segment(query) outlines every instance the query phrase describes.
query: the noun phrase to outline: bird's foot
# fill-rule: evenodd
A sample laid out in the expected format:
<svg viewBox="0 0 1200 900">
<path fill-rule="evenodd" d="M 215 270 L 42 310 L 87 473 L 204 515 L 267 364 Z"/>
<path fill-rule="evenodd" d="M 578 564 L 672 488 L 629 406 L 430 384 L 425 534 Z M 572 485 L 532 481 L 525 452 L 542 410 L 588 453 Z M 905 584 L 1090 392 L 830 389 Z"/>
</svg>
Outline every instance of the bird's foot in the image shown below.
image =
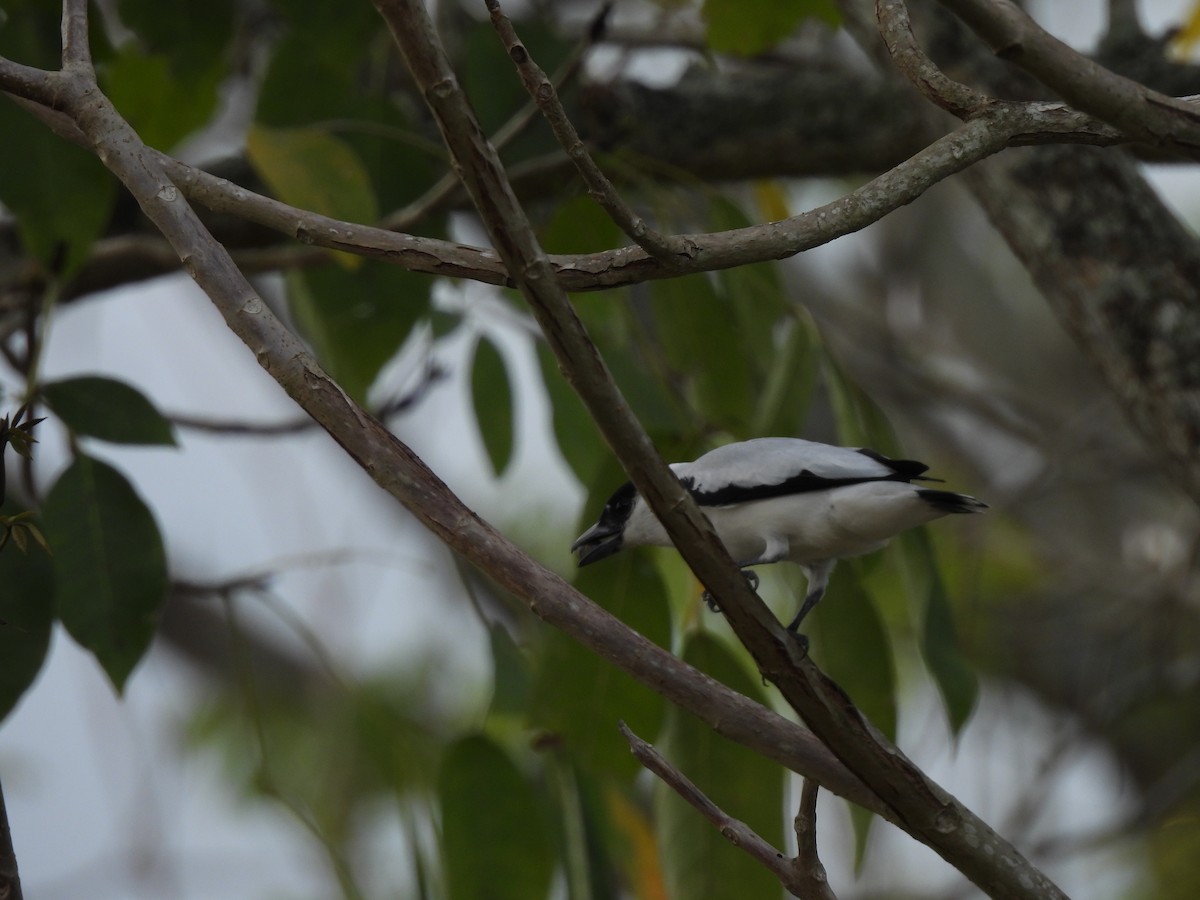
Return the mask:
<svg viewBox="0 0 1200 900">
<path fill-rule="evenodd" d="M 799 648 L 801 658 L 808 656 L 810 644 L 809 638 L 805 635 L 796 631 L 789 629 L 788 632 L 794 640 Z"/>
<path fill-rule="evenodd" d="M 706 590 L 702 593 L 701 598 L 711 612 L 718 613 L 722 611 L 718 601 L 709 591 Z M 760 581 L 759 576 L 755 572 L 747 570 L 742 570 L 742 573 L 752 591 L 757 591 Z"/>
</svg>

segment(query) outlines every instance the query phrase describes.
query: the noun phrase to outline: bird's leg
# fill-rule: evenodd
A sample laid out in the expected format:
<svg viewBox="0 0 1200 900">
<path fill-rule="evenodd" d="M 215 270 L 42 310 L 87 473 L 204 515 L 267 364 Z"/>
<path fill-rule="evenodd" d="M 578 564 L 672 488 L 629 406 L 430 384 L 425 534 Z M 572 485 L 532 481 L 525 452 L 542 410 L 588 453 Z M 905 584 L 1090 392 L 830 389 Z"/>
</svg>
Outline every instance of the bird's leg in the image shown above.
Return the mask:
<svg viewBox="0 0 1200 900">
<path fill-rule="evenodd" d="M 711 612 L 718 613 L 722 611 L 720 605 L 716 599 L 709 591 L 705 590 L 701 597 L 704 602 Z M 742 569 L 742 573 L 752 591 L 757 591 L 760 581 L 759 576 L 753 571 Z"/>
<path fill-rule="evenodd" d="M 822 584 L 809 592 L 795 617 L 787 627 L 788 631 L 798 636 L 798 629 L 802 621 L 805 617 L 820 600 L 825 592 L 825 585 Z"/>
</svg>

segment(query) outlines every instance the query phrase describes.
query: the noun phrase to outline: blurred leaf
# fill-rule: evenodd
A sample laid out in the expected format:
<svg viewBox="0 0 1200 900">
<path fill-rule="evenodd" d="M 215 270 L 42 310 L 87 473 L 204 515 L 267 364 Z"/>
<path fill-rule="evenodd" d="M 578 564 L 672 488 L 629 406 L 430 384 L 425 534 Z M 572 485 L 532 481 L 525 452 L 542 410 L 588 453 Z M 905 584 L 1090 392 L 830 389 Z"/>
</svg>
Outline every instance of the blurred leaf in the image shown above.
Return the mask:
<svg viewBox="0 0 1200 900">
<path fill-rule="evenodd" d="M 786 322 L 781 329 L 775 352 L 771 358 L 771 367 L 766 374 L 751 429 L 754 435 L 802 435 L 816 388 L 820 364 L 819 340 L 815 338 L 812 325 L 800 316 Z"/>
<path fill-rule="evenodd" d="M 835 0 L 704 0 L 702 14 L 708 29 L 708 45 L 715 51 L 751 56 L 761 53 L 791 36 L 804 18 L 819 18 L 832 28 L 840 25 L 840 17 Z"/>
<path fill-rule="evenodd" d="M 762 219 L 769 222 L 780 221 L 789 217 L 791 213 L 784 182 L 764 179 L 755 181 L 752 186 L 753 195 Z"/>
<path fill-rule="evenodd" d="M 466 32 L 459 57 L 462 84 L 475 109 L 485 132 L 492 134 L 529 102 L 529 97 L 512 62 L 489 21 L 475 21 Z M 574 44 L 550 25 L 548 20 L 537 17 L 528 17 L 520 23 L 521 42 L 543 70 L 552 74 L 572 50 Z M 545 153 L 558 146 L 547 128 L 535 128 L 513 141 L 505 151 L 506 158 L 513 160 L 526 158 L 534 153 Z"/>
<path fill-rule="evenodd" d="M 550 221 L 540 230 L 539 237 L 543 247 L 549 253 L 556 254 L 597 252 L 627 245 L 631 243 L 594 199 L 586 195 L 579 195 L 570 198 L 557 205 Z"/>
<path fill-rule="evenodd" d="M 226 72 L 220 56 L 204 70 L 185 80 L 176 77 L 168 57 L 131 49 L 122 53 L 101 68 L 102 87 L 117 108 L 147 145 L 168 151 L 185 137 L 197 130 L 209 120 L 216 106 L 218 87 Z"/>
<path fill-rule="evenodd" d="M 136 33 L 139 45 L 151 53 L 169 54 L 172 68 L 178 72 L 184 85 L 201 84 L 214 78 L 213 65 L 230 58 L 229 46 L 233 40 L 235 7 L 233 0 L 210 0 L 172 4 L 169 14 L 164 14 L 164 8 L 158 0 L 119 0 L 118 7 L 121 22 Z"/>
<path fill-rule="evenodd" d="M 823 358 L 822 370 L 836 416 L 840 440 L 846 445 L 868 448 L 892 457 L 902 456 L 894 430 L 883 412 L 865 392 L 852 381 L 835 358 L 826 353 Z"/>
<path fill-rule="evenodd" d="M 370 224 L 378 218 L 376 198 L 365 167 L 351 146 L 327 131 L 315 128 L 273 128 L 255 124 L 249 131 L 246 141 L 247 157 L 257 172 L 278 198 L 293 206 L 346 221 Z M 354 266 L 362 262 L 361 257 L 340 254 L 338 258 Z"/>
<path fill-rule="evenodd" d="M 488 716 L 502 715 L 523 716 L 527 709 L 531 690 L 529 664 L 525 656 L 504 627 L 495 623 L 488 629 L 493 661 L 493 695 Z"/>
<path fill-rule="evenodd" d="M 669 710 L 662 753 L 700 788 L 724 812 L 747 823 L 754 831 L 777 848 L 783 847 L 783 808 L 786 780 L 782 767 L 714 733 L 708 726 L 674 706 Z M 752 897 L 778 897 L 782 893 L 778 881 L 756 861 L 726 840 L 712 824 L 661 782 L 655 782 L 655 806 L 660 849 L 668 895 L 673 900 L 741 900 Z M 684 660 L 759 703 L 767 703 L 764 691 L 721 642 L 709 634 L 699 631 L 691 635 L 682 653 Z"/>
<path fill-rule="evenodd" d="M 896 677 L 891 643 L 872 598 L 863 586 L 862 563 L 857 560 L 842 560 L 835 569 L 825 596 L 814 612 L 804 622 L 816 632 L 819 639 L 818 653 L 821 666 L 846 692 L 857 708 L 890 740 L 894 741 L 897 730 Z M 851 818 L 856 837 L 855 863 L 857 869 L 863 862 L 869 831 L 874 820 L 873 814 L 852 806 Z"/>
<path fill-rule="evenodd" d="M 855 704 L 885 736 L 894 741 L 897 723 L 895 670 L 891 644 L 871 597 L 862 585 L 859 560 L 842 560 L 835 569 L 825 596 L 804 623 L 820 636 L 816 653 L 824 670 L 842 686 Z"/>
<path fill-rule="evenodd" d="M 923 528 L 901 534 L 897 541 L 907 568 L 912 594 L 923 601 L 923 618 L 920 636 L 920 650 L 926 666 L 942 698 L 952 733 L 957 735 L 970 717 L 978 698 L 979 688 L 977 675 L 962 653 L 955 630 L 954 616 L 928 532 Z"/>
<path fill-rule="evenodd" d="M 471 393 L 473 406 L 479 431 L 496 475 L 500 476 L 511 462 L 514 440 L 516 410 L 506 364 L 499 350 L 489 338 L 481 335 L 476 343 L 471 369 Z"/>
<path fill-rule="evenodd" d="M 618 849 L 613 856 L 636 900 L 669 900 L 660 860 L 660 856 L 652 822 L 640 807 L 636 805 L 617 786 L 609 786 L 604 795 L 611 829 L 617 834 Z"/>
<path fill-rule="evenodd" d="M 671 372 L 682 379 L 688 389 L 686 395 L 705 421 L 738 436 L 748 436 L 749 420 L 755 405 L 752 357 L 744 355 L 735 329 L 730 320 L 738 315 L 738 311 L 718 295 L 708 275 L 701 274 L 654 282 L 651 288 L 656 338 L 661 345 Z"/>
<path fill-rule="evenodd" d="M 55 618 L 53 601 L 54 585 L 50 559 L 43 553 L 19 553 L 14 547 L 0 553 L 0 721 L 7 717 L 27 689 L 31 686 L 42 666 L 48 649 L 52 624 Z"/>
<path fill-rule="evenodd" d="M 537 900 L 547 895 L 555 863 L 544 813 L 533 788 L 501 749 L 484 737 L 472 736 L 459 741 L 448 749 L 438 781 L 438 794 L 441 804 L 442 852 L 448 900 Z"/>
<path fill-rule="evenodd" d="M 558 631 L 547 631 L 535 661 L 533 694 L 530 715 L 533 725 L 561 736 L 571 757 L 592 775 L 609 774 L 630 780 L 640 769 L 616 727 L 622 718 L 639 733 L 656 734 L 664 713 L 664 699 Z M 670 644 L 670 620 L 662 585 L 654 566 L 644 553 L 625 553 L 578 571 L 575 587 L 644 636 L 664 647 Z"/>
<path fill-rule="evenodd" d="M 141 392 L 123 382 L 99 376 L 82 376 L 43 384 L 42 392 L 48 404 L 73 433 L 122 444 L 176 445 L 172 426 Z"/>
<path fill-rule="evenodd" d="M 328 373 L 358 402 L 364 402 L 368 389 L 384 364 L 396 354 L 414 326 L 428 311 L 431 280 L 393 266 L 369 264 L 352 273 L 340 267 L 328 266 L 288 274 L 289 308 L 298 326 Z"/>
<path fill-rule="evenodd" d="M 1171 38 L 1171 48 L 1174 54 L 1180 57 L 1185 57 L 1192 52 L 1200 41 L 1200 3 L 1193 2 L 1184 22 L 1174 33 Z"/>
<path fill-rule="evenodd" d="M 91 153 L 58 137 L 14 103 L 0 103 L 0 133 L 3 137 L 4 156 L 0 171 L 0 200 L 15 217 L 22 242 L 29 252 L 51 270 L 68 277 L 87 257 L 93 242 L 100 236 L 110 217 L 116 194 L 114 179 Z"/>
<path fill-rule="evenodd" d="M 600 437 L 582 402 L 561 373 L 550 349 L 542 342 L 537 343 L 537 355 L 551 408 L 554 436 L 560 451 L 579 480 L 590 484 L 607 454 L 607 446 Z"/>
<path fill-rule="evenodd" d="M 0 8 L 4 18 L 0 21 L 0 55 L 19 63 L 47 70 L 57 70 L 61 65 L 61 27 L 62 5 L 54 0 L 6 0 Z M 97 30 L 91 21 L 93 33 Z"/>
<path fill-rule="evenodd" d="M 167 590 L 168 576 L 162 539 L 152 513 L 120 472 L 103 462 L 80 454 L 51 488 L 44 507 L 44 529 L 52 548 L 57 612 L 68 632 L 97 658 L 119 692 L 150 643 Z"/>
</svg>

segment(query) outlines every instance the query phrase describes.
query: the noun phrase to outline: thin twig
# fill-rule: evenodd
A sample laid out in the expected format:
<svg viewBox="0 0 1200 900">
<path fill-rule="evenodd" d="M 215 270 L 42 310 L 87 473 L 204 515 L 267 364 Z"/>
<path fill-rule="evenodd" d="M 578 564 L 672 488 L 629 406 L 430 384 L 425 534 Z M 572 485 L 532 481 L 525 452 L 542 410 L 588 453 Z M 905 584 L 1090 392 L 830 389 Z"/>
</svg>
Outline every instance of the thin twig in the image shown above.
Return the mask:
<svg viewBox="0 0 1200 900">
<path fill-rule="evenodd" d="M 908 10 L 904 0 L 876 0 L 876 14 L 880 34 L 896 66 L 905 76 L 927 99 L 956 116 L 963 119 L 984 107 L 991 100 L 988 96 L 946 76 L 921 47 L 912 31 Z"/>
<path fill-rule="evenodd" d="M 550 126 L 562 149 L 572 161 L 588 188 L 590 194 L 624 233 L 653 257 L 671 267 L 678 256 L 690 257 L 692 249 L 686 238 L 665 236 L 652 228 L 627 204 L 595 162 L 567 115 L 552 83 L 521 42 L 510 19 L 502 12 L 498 0 L 486 0 L 492 23 L 517 69 L 524 85 Z"/>
<path fill-rule="evenodd" d="M 387 216 L 379 223 L 379 227 L 393 231 L 406 231 L 444 205 L 462 186 L 458 174 L 450 170 L 421 196 L 401 209 Z M 597 41 L 600 33 L 595 23 L 601 20 L 606 13 L 603 9 L 552 77 L 551 83 L 558 89 L 573 80 L 582 69 L 587 53 Z M 527 129 L 535 119 L 538 111 L 537 106 L 531 99 L 492 135 L 491 140 L 497 151 L 502 150 Z"/>
<path fill-rule="evenodd" d="M 622 720 L 618 727 L 630 746 L 632 753 L 645 768 L 654 774 L 716 827 L 722 836 L 734 846 L 746 853 L 770 871 L 791 895 L 809 900 L 819 900 L 817 895 L 807 892 L 808 879 L 801 877 L 792 860 L 759 835 L 744 822 L 730 816 L 718 807 L 699 787 L 661 755 L 653 746 L 639 737 Z M 832 895 L 825 895 L 820 900 L 827 900 Z"/>
</svg>

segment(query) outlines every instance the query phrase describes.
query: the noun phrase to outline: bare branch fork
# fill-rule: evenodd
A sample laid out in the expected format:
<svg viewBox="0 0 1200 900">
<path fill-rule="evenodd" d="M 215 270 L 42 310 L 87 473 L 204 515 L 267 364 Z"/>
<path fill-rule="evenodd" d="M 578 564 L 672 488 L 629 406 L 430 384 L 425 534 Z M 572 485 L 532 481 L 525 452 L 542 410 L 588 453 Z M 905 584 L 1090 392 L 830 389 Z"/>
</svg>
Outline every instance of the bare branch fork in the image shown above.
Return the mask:
<svg viewBox="0 0 1200 900">
<path fill-rule="evenodd" d="M 816 855 L 815 828 L 807 827 L 815 824 L 816 785 L 806 778 L 800 814 L 797 818 L 797 834 L 801 837 L 800 850 L 796 858 L 790 859 L 764 839 L 745 823 L 725 813 L 697 786 L 651 745 L 635 734 L 624 722 L 619 722 L 619 729 L 629 744 L 633 754 L 644 767 L 655 775 L 713 824 L 730 843 L 742 850 L 771 872 L 790 893 L 805 900 L 836 900 L 828 885 L 824 869 Z M 801 835 L 801 818 L 806 825 Z"/>
</svg>

